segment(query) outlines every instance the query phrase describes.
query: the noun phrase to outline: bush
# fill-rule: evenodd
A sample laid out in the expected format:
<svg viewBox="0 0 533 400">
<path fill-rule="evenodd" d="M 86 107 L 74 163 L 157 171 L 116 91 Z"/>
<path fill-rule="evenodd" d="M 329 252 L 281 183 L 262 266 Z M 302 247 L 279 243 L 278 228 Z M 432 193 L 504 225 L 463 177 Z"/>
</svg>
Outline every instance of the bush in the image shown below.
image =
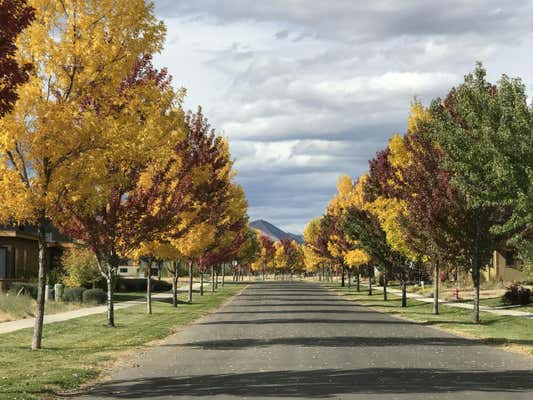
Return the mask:
<svg viewBox="0 0 533 400">
<path fill-rule="evenodd" d="M 14 282 L 10 284 L 9 293 L 16 296 L 20 293 L 23 295 L 29 296 L 36 300 L 37 296 L 37 284 L 28 283 L 20 282 Z"/>
<path fill-rule="evenodd" d="M 155 292 L 163 292 L 170 291 L 172 288 L 172 284 L 164 280 L 152 280 L 152 290 Z"/>
<path fill-rule="evenodd" d="M 146 291 L 147 287 L 146 283 L 147 283 L 146 279 L 142 278 L 137 278 L 129 279 L 119 279 L 117 283 L 117 290 L 120 292 L 139 292 Z M 157 292 L 163 292 L 171 290 L 172 284 L 166 281 L 152 280 L 152 291 Z"/>
<path fill-rule="evenodd" d="M 83 293 L 88 289 L 86 289 L 82 287 L 76 287 L 72 288 L 65 288 L 63 296 L 63 300 L 67 302 L 71 302 L 80 303 L 83 301 Z"/>
<path fill-rule="evenodd" d="M 502 299 L 504 304 L 513 305 L 527 305 L 532 301 L 531 290 L 522 286 L 517 284 L 513 284 L 508 288 Z"/>
<path fill-rule="evenodd" d="M 107 296 L 105 292 L 101 289 L 90 289 L 83 291 L 82 296 L 83 303 L 98 304 L 105 304 L 107 299 Z"/>
<path fill-rule="evenodd" d="M 66 286 L 77 287 L 85 286 L 86 287 L 92 287 L 97 281 L 101 279 L 101 275 L 99 271 L 96 256 L 89 249 L 83 248 L 73 248 L 66 251 L 61 258 L 61 264 L 64 270 L 65 275 L 62 277 L 62 281 Z"/>
</svg>

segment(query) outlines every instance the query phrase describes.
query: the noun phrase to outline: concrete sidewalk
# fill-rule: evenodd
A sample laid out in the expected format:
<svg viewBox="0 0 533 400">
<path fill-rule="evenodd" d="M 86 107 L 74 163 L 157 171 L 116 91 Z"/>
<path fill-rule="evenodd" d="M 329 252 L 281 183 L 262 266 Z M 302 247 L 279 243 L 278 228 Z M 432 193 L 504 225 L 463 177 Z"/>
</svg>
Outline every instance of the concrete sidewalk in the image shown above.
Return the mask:
<svg viewBox="0 0 533 400">
<path fill-rule="evenodd" d="M 48 324 L 52 323 L 65 321 L 73 319 L 107 312 L 107 305 L 101 305 L 103 306 L 88 307 L 66 312 L 48 315 L 45 315 L 44 320 L 44 324 Z M 27 318 L 0 323 L 0 334 L 8 333 L 28 328 L 32 328 L 35 323 L 35 318 Z M 114 305 L 115 310 L 118 310 L 131 307 L 138 305 L 146 304 L 146 300 L 143 298 L 139 298 L 139 299 L 121 302 L 116 302 Z M 169 299 L 173 296 L 171 292 L 151 294 L 153 300 Z M 188 286 L 182 286 L 177 290 L 180 292 L 185 292 Z M 199 283 L 195 283 L 192 288 L 197 290 L 200 286 Z M 204 282 L 204 287 L 209 285 Z"/>
<path fill-rule="evenodd" d="M 480 311 L 494 314 L 504 316 L 508 316 L 528 318 L 533 318 L 533 313 L 526 312 L 509 309 L 499 309 L 491 307 L 485 306 L 480 306 Z M 439 304 L 451 307 L 473 310 L 473 304 L 451 301 L 445 301 L 439 300 Z M 423 302 L 428 303 L 433 303 L 433 298 L 428 297 L 415 293 L 407 292 L 407 297 Z M 401 290 L 389 288 L 388 287 L 386 292 L 401 296 Z M 380 286 L 373 286 L 373 288 L 381 291 L 384 289 Z"/>
</svg>

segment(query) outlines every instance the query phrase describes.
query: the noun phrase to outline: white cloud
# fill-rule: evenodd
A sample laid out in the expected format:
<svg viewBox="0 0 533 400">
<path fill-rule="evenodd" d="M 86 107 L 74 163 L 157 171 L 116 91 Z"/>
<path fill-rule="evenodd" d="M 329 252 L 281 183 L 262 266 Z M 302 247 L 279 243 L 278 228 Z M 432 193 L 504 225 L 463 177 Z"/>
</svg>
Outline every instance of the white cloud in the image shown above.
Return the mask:
<svg viewBox="0 0 533 400">
<path fill-rule="evenodd" d="M 393 132 L 404 132 L 410 103 L 415 95 L 427 102 L 437 96 L 442 96 L 472 68 L 476 59 L 485 62 L 491 80 L 503 73 L 522 76 L 529 88 L 533 80 L 533 74 L 527 66 L 531 64 L 533 1 L 521 0 L 505 3 L 496 0 L 450 1 L 428 3 L 422 0 L 357 2 L 349 0 L 328 1 L 276 0 L 261 2 L 238 0 L 156 0 L 156 9 L 168 26 L 167 46 L 155 62 L 168 66 L 176 85 L 188 87 L 187 107 L 194 108 L 201 103 L 213 126 L 228 136 L 239 173 L 238 178 L 246 190 L 252 218 L 264 218 L 283 227 L 301 231 L 309 218 L 322 212 L 328 199 L 335 191 L 336 178 L 341 172 L 356 176 L 365 170 L 368 161 L 385 143 Z"/>
</svg>

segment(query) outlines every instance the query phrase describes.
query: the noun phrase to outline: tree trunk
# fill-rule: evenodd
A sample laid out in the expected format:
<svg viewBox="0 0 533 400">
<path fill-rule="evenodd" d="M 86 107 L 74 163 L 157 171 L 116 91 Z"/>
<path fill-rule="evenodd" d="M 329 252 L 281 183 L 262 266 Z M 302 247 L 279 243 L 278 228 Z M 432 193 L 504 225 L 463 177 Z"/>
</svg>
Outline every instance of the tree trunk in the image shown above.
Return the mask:
<svg viewBox="0 0 533 400">
<path fill-rule="evenodd" d="M 221 285 L 224 286 L 225 280 L 225 263 L 223 263 L 222 266 L 222 280 Z"/>
<path fill-rule="evenodd" d="M 172 306 L 177 308 L 178 302 L 177 294 L 179 269 L 179 265 L 177 261 L 173 261 L 173 267 L 172 288 Z"/>
<path fill-rule="evenodd" d="M 474 289 L 473 310 L 472 319 L 473 323 L 478 324 L 480 323 L 480 313 L 479 309 L 480 293 L 480 270 L 479 266 L 474 264 L 472 270 L 472 274 Z"/>
<path fill-rule="evenodd" d="M 360 292 L 360 274 L 359 267 L 357 271 L 357 275 L 356 288 L 357 292 Z"/>
<path fill-rule="evenodd" d="M 387 283 L 388 285 L 387 278 L 387 274 L 385 269 L 383 272 L 383 300 L 386 301 L 388 300 L 387 293 Z"/>
<path fill-rule="evenodd" d="M 439 265 L 439 261 L 435 261 L 434 266 L 434 293 L 433 310 L 433 314 L 438 315 L 439 313 Z"/>
<path fill-rule="evenodd" d="M 114 285 L 113 278 L 112 267 L 108 262 L 107 267 L 108 271 L 107 272 L 106 283 L 107 281 L 107 326 L 111 328 L 115 327 L 114 309 L 113 294 Z"/>
<path fill-rule="evenodd" d="M 200 272 L 200 295 L 203 296 L 204 294 L 204 271 Z"/>
<path fill-rule="evenodd" d="M 215 290 L 215 269 L 213 264 L 211 267 L 211 292 L 214 292 Z"/>
<path fill-rule="evenodd" d="M 348 274 L 347 272 L 348 278 L 348 288 L 351 288 L 351 279 L 352 275 L 351 273 L 351 269 L 348 269 Z"/>
<path fill-rule="evenodd" d="M 41 349 L 42 336 L 43 332 L 43 326 L 45 306 L 45 296 L 46 274 L 46 259 L 47 253 L 44 217 L 39 220 L 38 227 L 38 282 L 37 305 L 34 329 L 32 343 L 32 350 Z"/>
<path fill-rule="evenodd" d="M 345 266 L 343 265 L 342 264 L 341 280 L 341 287 L 345 287 Z"/>
<path fill-rule="evenodd" d="M 372 294 L 372 268 L 370 265 L 368 268 L 368 276 L 369 282 L 368 295 L 371 296 Z"/>
<path fill-rule="evenodd" d="M 402 297 L 401 302 L 401 307 L 405 308 L 406 306 L 407 308 L 407 302 L 406 287 L 406 283 L 405 279 L 402 279 L 401 284 Z"/>
<path fill-rule="evenodd" d="M 152 307 L 151 286 L 151 272 L 152 262 L 150 261 L 148 265 L 147 278 L 147 285 L 146 298 L 147 312 L 148 314 L 152 314 Z"/>
<path fill-rule="evenodd" d="M 192 303 L 193 293 L 193 264 L 191 261 L 189 264 L 189 278 L 188 297 L 188 302 L 191 303 Z"/>
</svg>

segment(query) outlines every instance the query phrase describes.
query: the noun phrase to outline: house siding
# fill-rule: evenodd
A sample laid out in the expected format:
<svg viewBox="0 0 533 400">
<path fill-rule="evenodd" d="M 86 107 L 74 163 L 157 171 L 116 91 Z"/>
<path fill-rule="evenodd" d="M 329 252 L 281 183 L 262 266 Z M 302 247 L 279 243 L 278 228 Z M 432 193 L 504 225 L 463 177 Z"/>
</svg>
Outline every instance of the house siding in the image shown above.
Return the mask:
<svg viewBox="0 0 533 400">
<path fill-rule="evenodd" d="M 6 249 L 6 277 L 0 277 L 0 279 L 11 280 L 29 280 L 32 278 L 37 276 L 38 270 L 38 247 L 36 241 L 21 238 L 11 237 L 0 237 L 0 246 Z"/>
</svg>

